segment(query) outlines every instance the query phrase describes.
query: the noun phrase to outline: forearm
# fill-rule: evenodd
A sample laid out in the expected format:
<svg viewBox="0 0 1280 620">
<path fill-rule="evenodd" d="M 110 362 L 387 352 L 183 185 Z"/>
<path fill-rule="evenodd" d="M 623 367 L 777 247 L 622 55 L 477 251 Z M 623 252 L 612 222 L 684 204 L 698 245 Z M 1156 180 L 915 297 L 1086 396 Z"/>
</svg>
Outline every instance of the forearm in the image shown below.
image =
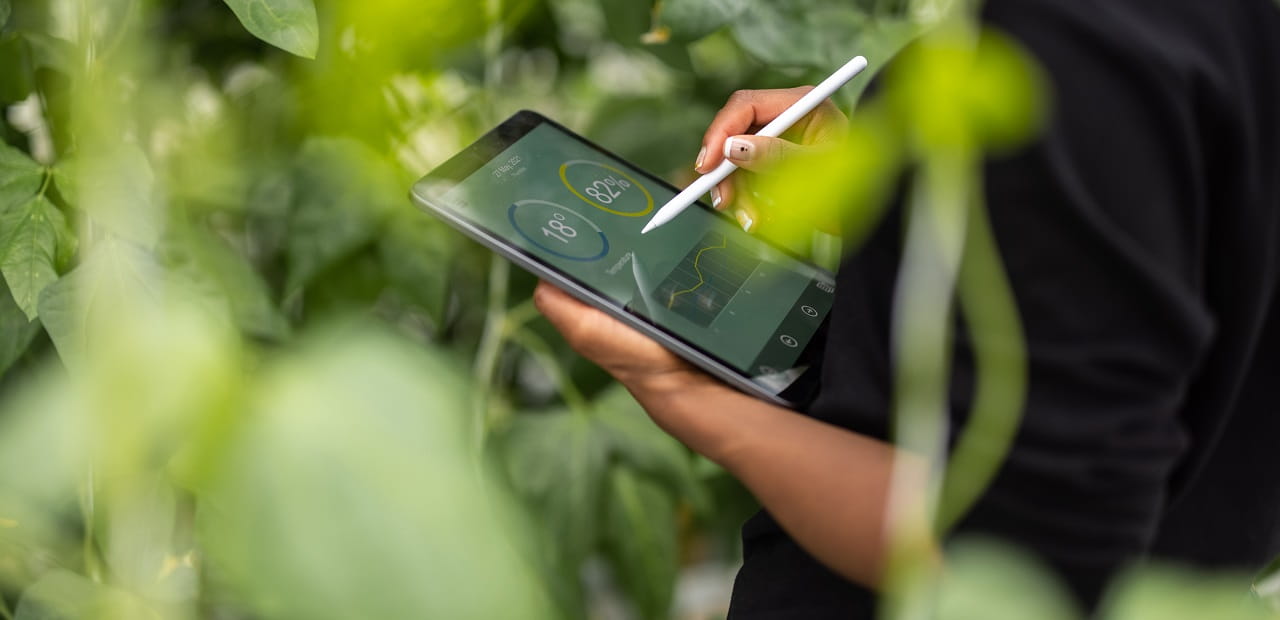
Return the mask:
<svg viewBox="0 0 1280 620">
<path fill-rule="evenodd" d="M 709 381 L 674 389 L 662 385 L 632 386 L 632 393 L 665 429 L 700 453 L 724 467 L 747 486 L 792 538 L 823 564 L 855 582 L 872 588 L 879 584 L 886 551 L 885 521 L 895 452 L 893 446 L 760 401 Z"/>
</svg>

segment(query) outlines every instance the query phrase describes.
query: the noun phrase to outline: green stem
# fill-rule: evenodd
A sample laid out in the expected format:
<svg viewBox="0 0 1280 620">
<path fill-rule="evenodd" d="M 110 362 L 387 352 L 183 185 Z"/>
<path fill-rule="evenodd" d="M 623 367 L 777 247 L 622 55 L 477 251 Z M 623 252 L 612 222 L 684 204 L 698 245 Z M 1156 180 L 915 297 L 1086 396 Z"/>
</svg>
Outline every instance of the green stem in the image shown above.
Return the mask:
<svg viewBox="0 0 1280 620">
<path fill-rule="evenodd" d="M 942 492 L 936 529 L 941 533 L 953 527 L 983 492 L 1006 457 L 1020 423 L 1026 394 L 1027 370 L 1024 337 L 1015 301 L 994 240 L 980 191 L 976 187 L 969 211 L 968 235 L 959 280 L 959 300 L 972 344 L 975 372 L 975 391 L 969 419 L 953 450 Z"/>
<path fill-rule="evenodd" d="M 96 583 L 102 583 L 103 579 L 101 563 L 98 557 L 95 536 L 96 508 L 95 479 L 93 465 L 90 464 L 86 473 L 86 478 L 81 496 L 81 510 L 84 526 L 82 548 L 86 575 Z"/>
<path fill-rule="evenodd" d="M 550 347 L 545 340 L 529 329 L 516 327 L 511 330 L 510 335 L 512 341 L 521 345 L 545 367 L 557 383 L 562 396 L 569 407 L 576 412 L 583 413 L 588 411 L 587 400 L 573 382 L 569 375 L 553 356 Z"/>
<path fill-rule="evenodd" d="M 507 293 L 510 266 L 508 262 L 494 253 L 491 257 L 488 284 L 488 295 L 485 324 L 478 350 L 473 373 L 474 414 L 476 419 L 475 440 L 477 446 L 483 446 L 489 423 L 490 393 L 501 351 L 506 327 L 506 315 Z"/>
<path fill-rule="evenodd" d="M 14 616 L 7 604 L 2 595 L 0 595 L 0 616 L 5 620 L 13 620 Z"/>
</svg>

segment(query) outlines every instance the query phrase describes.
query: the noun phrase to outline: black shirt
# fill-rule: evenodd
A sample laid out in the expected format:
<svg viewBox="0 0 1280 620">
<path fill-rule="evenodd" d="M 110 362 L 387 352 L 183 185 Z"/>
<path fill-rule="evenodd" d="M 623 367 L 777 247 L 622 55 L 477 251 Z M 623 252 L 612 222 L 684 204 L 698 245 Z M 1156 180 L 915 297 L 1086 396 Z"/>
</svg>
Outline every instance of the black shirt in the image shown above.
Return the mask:
<svg viewBox="0 0 1280 620">
<path fill-rule="evenodd" d="M 1085 605 L 1093 605 L 1117 569 L 1142 556 L 1200 565 L 1255 570 L 1280 553 L 1280 261 L 1280 7 L 1272 0 L 994 0 L 984 7 L 984 21 L 1014 37 L 1042 64 L 1052 82 L 1050 124 L 1035 145 L 986 166 L 987 206 L 1023 322 L 1027 343 L 1029 381 L 1026 410 L 1013 448 L 992 485 L 956 531 L 989 533 L 1025 547 L 1057 571 Z M 824 362 L 822 387 L 808 414 L 867 435 L 886 437 L 890 405 L 890 312 L 902 236 L 901 213 L 892 211 L 866 243 L 841 266 Z M 870 618 L 874 595 L 825 569 L 787 537 L 765 512 L 744 526 L 744 563 L 735 584 L 730 618 Z M 958 331 L 952 395 L 955 427 L 968 409 L 973 363 Z"/>
</svg>

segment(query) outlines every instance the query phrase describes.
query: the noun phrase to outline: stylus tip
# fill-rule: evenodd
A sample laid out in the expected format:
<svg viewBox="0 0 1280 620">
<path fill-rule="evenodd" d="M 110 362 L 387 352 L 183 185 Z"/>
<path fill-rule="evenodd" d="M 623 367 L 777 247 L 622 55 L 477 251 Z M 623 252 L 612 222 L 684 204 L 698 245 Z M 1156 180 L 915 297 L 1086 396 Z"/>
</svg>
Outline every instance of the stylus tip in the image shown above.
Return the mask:
<svg viewBox="0 0 1280 620">
<path fill-rule="evenodd" d="M 656 227 L 656 222 L 652 220 L 642 228 L 641 234 L 643 235 L 651 230 Z"/>
</svg>

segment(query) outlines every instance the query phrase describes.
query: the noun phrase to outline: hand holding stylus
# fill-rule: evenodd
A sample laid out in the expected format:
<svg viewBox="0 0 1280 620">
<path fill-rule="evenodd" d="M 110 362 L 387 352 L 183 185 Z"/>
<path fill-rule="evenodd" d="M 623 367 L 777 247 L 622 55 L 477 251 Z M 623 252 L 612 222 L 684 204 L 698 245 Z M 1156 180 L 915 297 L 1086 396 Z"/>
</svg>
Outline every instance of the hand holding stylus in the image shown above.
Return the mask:
<svg viewBox="0 0 1280 620">
<path fill-rule="evenodd" d="M 729 177 L 739 167 L 732 156 L 734 149 L 743 149 L 736 153 L 742 161 L 752 160 L 752 142 L 735 138 L 720 143 L 704 140 L 703 149 L 699 156 L 698 169 L 703 171 L 709 163 L 708 157 L 715 158 L 713 150 L 717 144 L 722 144 L 724 160 L 691 184 L 656 212 L 641 233 L 646 233 L 672 220 L 702 196 Z M 754 136 L 767 138 L 776 138 L 793 125 L 823 104 L 833 93 L 866 68 L 867 60 L 859 56 L 852 59 L 815 87 L 804 92 L 787 107 L 779 111 L 773 110 L 767 122 Z M 764 116 L 753 113 L 752 120 L 763 120 Z M 750 224 L 744 224 L 744 228 L 751 228 Z"/>
</svg>

